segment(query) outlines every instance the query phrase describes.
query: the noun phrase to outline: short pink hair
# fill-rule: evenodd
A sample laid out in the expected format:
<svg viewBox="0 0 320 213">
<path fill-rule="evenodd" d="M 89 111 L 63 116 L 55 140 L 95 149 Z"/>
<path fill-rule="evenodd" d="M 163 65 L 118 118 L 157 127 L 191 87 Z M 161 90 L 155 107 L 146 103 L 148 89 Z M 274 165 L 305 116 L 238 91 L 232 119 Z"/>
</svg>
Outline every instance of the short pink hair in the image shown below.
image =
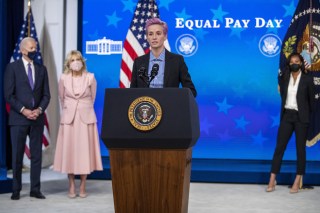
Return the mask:
<svg viewBox="0 0 320 213">
<path fill-rule="evenodd" d="M 146 33 L 148 33 L 148 28 L 149 26 L 157 24 L 162 26 L 163 28 L 163 32 L 166 36 L 167 35 L 168 29 L 167 23 L 163 21 L 158 18 L 150 18 L 152 19 L 148 19 L 146 22 L 145 29 L 146 27 Z"/>
</svg>

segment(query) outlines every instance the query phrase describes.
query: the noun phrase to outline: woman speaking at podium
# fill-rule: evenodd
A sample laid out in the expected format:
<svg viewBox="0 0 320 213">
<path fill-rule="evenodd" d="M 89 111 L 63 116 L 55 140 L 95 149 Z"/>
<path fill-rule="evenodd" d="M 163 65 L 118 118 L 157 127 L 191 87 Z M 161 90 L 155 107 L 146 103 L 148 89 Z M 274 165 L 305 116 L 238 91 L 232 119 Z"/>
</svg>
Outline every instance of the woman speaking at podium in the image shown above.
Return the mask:
<svg viewBox="0 0 320 213">
<path fill-rule="evenodd" d="M 197 93 L 194 85 L 192 81 L 183 57 L 180 55 L 174 54 L 165 49 L 164 42 L 166 41 L 167 37 L 168 28 L 166 23 L 162 21 L 158 18 L 152 18 L 146 21 L 146 34 L 147 40 L 150 46 L 150 52 L 146 54 L 135 59 L 133 66 L 132 72 L 132 76 L 130 88 L 148 88 L 146 87 L 154 88 L 175 87 L 179 87 L 181 82 L 182 87 L 189 88 L 196 98 Z"/>
</svg>

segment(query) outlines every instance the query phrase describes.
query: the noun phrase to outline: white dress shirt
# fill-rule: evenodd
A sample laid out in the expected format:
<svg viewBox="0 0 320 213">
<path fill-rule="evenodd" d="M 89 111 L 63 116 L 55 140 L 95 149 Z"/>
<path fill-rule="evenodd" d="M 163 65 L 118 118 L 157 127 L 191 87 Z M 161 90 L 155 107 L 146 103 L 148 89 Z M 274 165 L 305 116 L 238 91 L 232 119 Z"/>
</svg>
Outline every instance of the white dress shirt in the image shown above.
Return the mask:
<svg viewBox="0 0 320 213">
<path fill-rule="evenodd" d="M 297 98 L 296 100 L 297 92 L 301 76 L 301 72 L 300 72 L 297 77 L 296 81 L 294 83 L 294 79 L 291 73 L 288 87 L 286 102 L 285 105 L 285 109 L 290 109 L 297 110 L 298 112 Z"/>
</svg>

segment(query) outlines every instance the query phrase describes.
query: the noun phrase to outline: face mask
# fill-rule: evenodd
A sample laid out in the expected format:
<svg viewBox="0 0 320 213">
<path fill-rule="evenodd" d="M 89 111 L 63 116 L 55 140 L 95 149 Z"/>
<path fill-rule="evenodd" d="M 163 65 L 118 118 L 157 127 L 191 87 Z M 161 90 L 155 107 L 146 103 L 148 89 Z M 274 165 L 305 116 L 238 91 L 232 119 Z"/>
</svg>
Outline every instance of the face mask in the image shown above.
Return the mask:
<svg viewBox="0 0 320 213">
<path fill-rule="evenodd" d="M 83 65 L 81 61 L 74 61 L 70 63 L 70 69 L 74 71 L 80 71 L 82 69 Z"/>
<path fill-rule="evenodd" d="M 30 51 L 32 52 L 28 52 L 27 56 L 29 56 L 27 57 L 33 61 L 37 53 L 36 51 Z"/>
<path fill-rule="evenodd" d="M 290 70 L 293 72 L 295 72 L 299 71 L 301 67 L 300 64 L 291 64 L 290 66 Z"/>
</svg>

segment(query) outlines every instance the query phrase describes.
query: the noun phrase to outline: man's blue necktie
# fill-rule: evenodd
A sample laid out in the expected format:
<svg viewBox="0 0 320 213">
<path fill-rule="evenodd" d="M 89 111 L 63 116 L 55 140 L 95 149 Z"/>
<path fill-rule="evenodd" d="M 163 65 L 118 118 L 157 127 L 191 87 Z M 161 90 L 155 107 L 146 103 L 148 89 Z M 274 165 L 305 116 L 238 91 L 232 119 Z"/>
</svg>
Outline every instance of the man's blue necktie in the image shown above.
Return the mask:
<svg viewBox="0 0 320 213">
<path fill-rule="evenodd" d="M 33 91 L 34 87 L 34 82 L 32 76 L 32 72 L 31 65 L 32 64 L 28 63 L 28 78 L 30 86 L 32 89 Z M 32 96 L 32 106 L 34 106 L 34 99 Z"/>
<path fill-rule="evenodd" d="M 29 83 L 32 89 L 34 89 L 34 84 L 32 76 L 32 72 L 31 65 L 32 64 L 28 63 L 28 75 Z"/>
</svg>

